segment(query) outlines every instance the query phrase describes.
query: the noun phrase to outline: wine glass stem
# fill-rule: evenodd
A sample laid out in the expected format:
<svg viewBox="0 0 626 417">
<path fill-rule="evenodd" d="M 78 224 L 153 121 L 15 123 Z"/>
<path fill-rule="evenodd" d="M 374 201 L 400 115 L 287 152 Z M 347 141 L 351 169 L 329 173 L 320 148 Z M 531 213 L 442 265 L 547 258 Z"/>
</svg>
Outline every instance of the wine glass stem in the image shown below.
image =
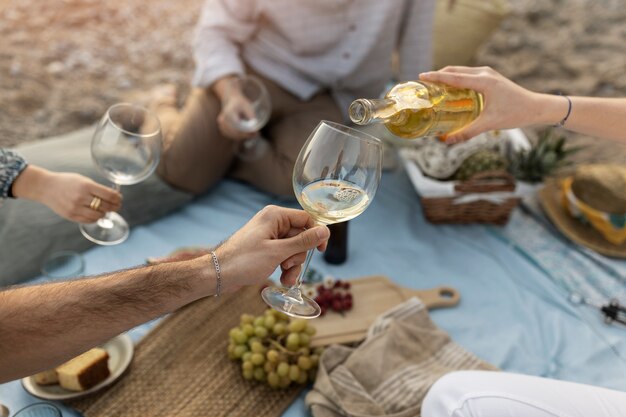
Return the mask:
<svg viewBox="0 0 626 417">
<path fill-rule="evenodd" d="M 111 212 L 106 212 L 104 216 L 97 221 L 98 226 L 104 229 L 111 229 L 115 226 L 113 222 L 110 218 L 111 218 Z M 121 187 L 119 184 L 115 183 L 114 182 L 111 188 L 119 192 Z"/>
<path fill-rule="evenodd" d="M 314 251 L 314 249 L 312 249 L 307 252 L 307 255 L 305 261 L 302 265 L 300 273 L 297 278 L 295 284 L 290 288 L 290 292 L 294 291 L 300 292 L 299 289 L 303 280 L 304 277 L 308 269 L 309 264 L 312 258 Z"/>
</svg>

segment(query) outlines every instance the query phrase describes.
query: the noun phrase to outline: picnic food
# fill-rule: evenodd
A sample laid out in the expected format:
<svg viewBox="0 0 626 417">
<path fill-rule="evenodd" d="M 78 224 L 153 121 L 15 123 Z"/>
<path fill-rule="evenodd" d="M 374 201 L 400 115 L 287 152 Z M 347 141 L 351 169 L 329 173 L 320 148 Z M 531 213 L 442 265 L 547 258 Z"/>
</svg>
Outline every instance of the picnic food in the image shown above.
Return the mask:
<svg viewBox="0 0 626 417">
<path fill-rule="evenodd" d="M 99 348 L 94 348 L 86 352 L 56 368 L 61 387 L 73 391 L 83 391 L 92 387 L 105 380 L 110 374 L 108 363 L 109 356 L 105 349 Z"/>
<path fill-rule="evenodd" d="M 286 388 L 293 384 L 304 384 L 315 379 L 321 348 L 317 348 L 313 350 L 309 347 L 311 337 L 315 334 L 315 329 L 305 319 L 291 319 L 283 313 L 268 308 L 264 314 L 256 317 L 248 314 L 243 314 L 240 319 L 240 325 L 230 330 L 230 343 L 228 347 L 228 354 L 230 359 L 240 362 L 244 379 L 266 382 L 273 388 Z"/>
<path fill-rule="evenodd" d="M 58 375 L 55 369 L 51 369 L 35 374 L 33 377 L 35 382 L 39 385 L 49 385 L 58 384 L 59 380 L 58 379 Z"/>
<path fill-rule="evenodd" d="M 395 85 L 387 94 L 384 99 L 358 99 L 352 102 L 349 108 L 349 115 L 352 122 L 361 125 L 376 123 L 384 123 L 387 129 L 397 136 L 406 139 L 412 139 L 431 136 L 442 136 L 460 129 L 474 120 L 481 112 L 483 108 L 483 100 L 482 95 L 473 90 L 457 88 L 437 83 L 411 81 Z"/>
<path fill-rule="evenodd" d="M 317 286 L 317 295 L 314 300 L 321 306 L 321 315 L 325 315 L 328 310 L 332 309 L 333 311 L 341 313 L 352 309 L 353 305 L 353 297 L 350 291 L 351 285 L 350 283 L 346 281 L 336 280 L 333 285 L 328 288 L 324 285 L 321 284 Z"/>
<path fill-rule="evenodd" d="M 464 160 L 455 175 L 455 179 L 464 181 L 469 179 L 475 175 L 482 172 L 502 170 L 506 169 L 507 165 L 507 161 L 499 152 L 485 149 L 484 150 L 480 150 L 474 153 Z"/>
<path fill-rule="evenodd" d="M 539 182 L 559 168 L 568 165 L 567 158 L 580 150 L 579 146 L 566 148 L 565 143 L 566 138 L 563 136 L 558 138 L 554 136 L 553 130 L 549 129 L 543 132 L 535 145 L 530 150 L 514 153 L 511 157 L 509 168 L 509 172 L 518 179 L 522 181 L 533 182 Z"/>
</svg>

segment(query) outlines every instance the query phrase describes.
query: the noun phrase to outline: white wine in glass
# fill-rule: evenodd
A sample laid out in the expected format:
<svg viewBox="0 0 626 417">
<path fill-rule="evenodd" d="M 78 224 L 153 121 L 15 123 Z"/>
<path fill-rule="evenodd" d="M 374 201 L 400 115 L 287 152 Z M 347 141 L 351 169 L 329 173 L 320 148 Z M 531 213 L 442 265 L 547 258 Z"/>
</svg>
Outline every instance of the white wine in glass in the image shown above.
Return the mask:
<svg viewBox="0 0 626 417">
<path fill-rule="evenodd" d="M 322 121 L 311 134 L 300 152 L 294 168 L 293 179 L 294 192 L 301 206 L 317 223 L 326 225 L 350 220 L 361 214 L 369 205 L 374 197 L 380 181 L 382 165 L 382 145 L 380 140 L 363 132 L 330 121 Z M 302 295 L 300 286 L 313 254 L 312 250 L 307 253 L 307 257 L 294 286 L 290 288 L 268 287 L 263 290 L 262 296 L 266 303 L 275 309 L 293 317 L 314 318 L 320 315 L 321 310 L 315 301 Z"/>
<path fill-rule="evenodd" d="M 141 106 L 125 103 L 120 103 L 109 108 L 99 123 L 92 139 L 91 146 L 91 153 L 93 161 L 102 175 L 114 184 L 114 188 L 118 190 L 121 185 L 129 185 L 138 183 L 144 180 L 152 174 L 156 168 L 160 159 L 162 145 L 160 124 L 156 115 Z M 81 225 L 80 230 L 87 239 L 101 245 L 114 245 L 125 241 L 129 235 L 129 226 L 122 216 L 114 212 L 109 212 L 95 223 Z"/>
</svg>

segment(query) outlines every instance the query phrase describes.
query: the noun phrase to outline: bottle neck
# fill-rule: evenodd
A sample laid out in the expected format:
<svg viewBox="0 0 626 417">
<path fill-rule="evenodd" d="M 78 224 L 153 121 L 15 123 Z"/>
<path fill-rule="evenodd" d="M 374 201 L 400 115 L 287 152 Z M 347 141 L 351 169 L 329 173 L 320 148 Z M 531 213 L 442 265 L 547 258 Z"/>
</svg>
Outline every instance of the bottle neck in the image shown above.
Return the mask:
<svg viewBox="0 0 626 417">
<path fill-rule="evenodd" d="M 351 121 L 359 125 L 365 125 L 373 123 L 383 123 L 393 118 L 397 112 L 395 100 L 388 98 L 382 99 L 358 99 L 352 102 L 349 108 L 349 116 Z"/>
</svg>

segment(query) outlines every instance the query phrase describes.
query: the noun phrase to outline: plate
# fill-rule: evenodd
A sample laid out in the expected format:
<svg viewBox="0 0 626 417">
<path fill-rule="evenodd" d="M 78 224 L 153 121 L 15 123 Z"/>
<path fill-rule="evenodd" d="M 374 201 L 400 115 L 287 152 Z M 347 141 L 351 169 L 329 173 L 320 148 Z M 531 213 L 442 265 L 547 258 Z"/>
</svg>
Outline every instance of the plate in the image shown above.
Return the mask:
<svg viewBox="0 0 626 417">
<path fill-rule="evenodd" d="M 99 346 L 108 352 L 109 356 L 109 360 L 108 364 L 110 372 L 109 377 L 104 381 L 85 391 L 78 392 L 66 390 L 59 385 L 49 385 L 45 386 L 36 384 L 32 376 L 26 377 L 22 379 L 22 384 L 26 391 L 36 397 L 47 400 L 64 400 L 73 399 L 89 395 L 100 390 L 116 381 L 124 372 L 131 362 L 134 352 L 134 346 L 132 341 L 128 335 L 122 334 Z"/>
</svg>

